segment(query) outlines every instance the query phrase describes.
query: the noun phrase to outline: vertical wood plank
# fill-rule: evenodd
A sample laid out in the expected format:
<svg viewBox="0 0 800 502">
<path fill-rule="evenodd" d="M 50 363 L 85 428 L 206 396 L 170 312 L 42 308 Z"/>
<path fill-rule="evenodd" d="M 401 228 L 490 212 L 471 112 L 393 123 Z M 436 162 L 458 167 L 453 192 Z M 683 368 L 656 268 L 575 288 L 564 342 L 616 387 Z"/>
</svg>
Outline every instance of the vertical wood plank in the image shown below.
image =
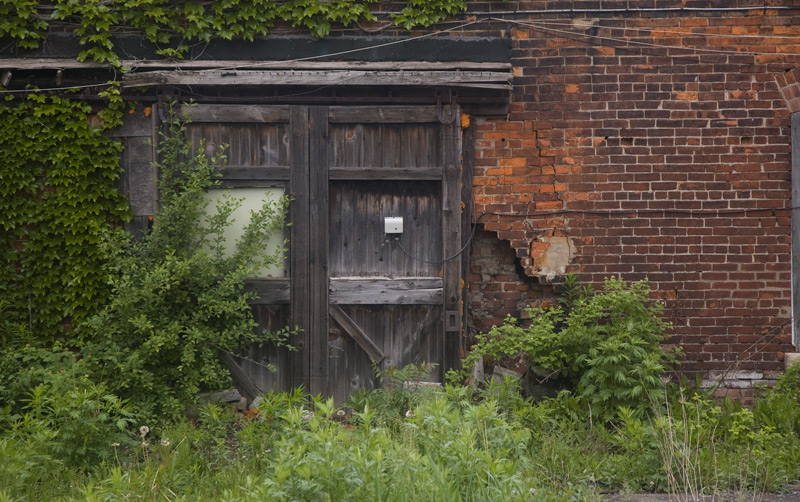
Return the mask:
<svg viewBox="0 0 800 502">
<path fill-rule="evenodd" d="M 455 255 L 460 250 L 462 241 L 461 216 L 462 212 L 461 201 L 461 155 L 462 151 L 460 121 L 456 120 L 449 124 L 441 125 L 441 142 L 444 173 L 442 189 L 442 211 L 443 215 L 442 228 L 444 258 Z M 443 265 L 444 308 L 445 318 L 448 311 L 457 311 L 460 318 L 461 308 L 461 260 L 459 256 L 446 261 Z M 442 375 L 449 369 L 457 367 L 460 354 L 460 330 L 445 330 L 442 345 L 443 354 L 442 365 Z M 449 116 L 451 112 L 461 113 L 457 106 L 453 111 L 450 106 L 445 106 L 444 115 Z"/>
<path fill-rule="evenodd" d="M 328 108 L 323 106 L 309 107 L 309 196 L 309 227 L 311 232 L 308 243 L 309 247 L 309 259 L 308 263 L 309 285 L 305 302 L 305 307 L 309 312 L 310 373 L 309 390 L 312 394 L 328 394 L 328 326 L 329 320 L 328 305 L 329 203 L 329 195 L 328 118 Z"/>
<path fill-rule="evenodd" d="M 800 161 L 800 112 L 796 112 L 791 115 L 791 149 L 792 169 L 791 174 L 792 188 L 791 203 L 792 207 L 791 228 L 791 252 L 792 256 L 791 263 L 792 287 L 792 328 L 793 340 L 795 347 L 800 347 L 800 208 Z"/>
<path fill-rule="evenodd" d="M 297 106 L 290 109 L 290 161 L 291 177 L 289 185 L 293 200 L 290 206 L 289 219 L 291 223 L 289 248 L 290 252 L 290 287 L 291 320 L 292 326 L 299 326 L 303 331 L 294 338 L 294 345 L 296 349 L 293 353 L 291 368 L 292 382 L 293 386 L 303 385 L 309 390 L 310 362 L 310 343 L 311 329 L 310 310 L 306 304 L 310 289 L 309 263 L 310 259 L 310 200 L 308 111 L 307 107 Z"/>
<path fill-rule="evenodd" d="M 473 222 L 472 218 L 474 207 L 472 194 L 473 186 L 474 163 L 475 157 L 474 150 L 475 132 L 474 127 L 470 126 L 462 131 L 462 158 L 461 195 L 464 206 L 462 214 L 462 246 L 467 245 L 466 249 L 461 256 L 461 270 L 463 282 L 461 299 L 462 303 L 462 314 L 461 319 L 462 325 L 460 343 L 460 353 L 457 368 L 461 367 L 461 359 L 466 356 L 466 352 L 469 333 L 469 302 L 468 304 L 470 264 L 472 244 L 466 241 L 473 235 L 472 228 Z"/>
<path fill-rule="evenodd" d="M 137 114 L 123 117 L 123 124 L 119 131 L 119 135 L 124 138 L 124 148 L 121 159 L 123 174 L 121 178 L 121 190 L 127 196 L 133 219 L 125 224 L 125 229 L 139 239 L 149 226 L 150 217 L 154 216 L 158 207 L 157 180 L 157 172 L 153 164 L 155 160 L 154 142 L 155 130 L 155 113 L 150 118 Z"/>
</svg>

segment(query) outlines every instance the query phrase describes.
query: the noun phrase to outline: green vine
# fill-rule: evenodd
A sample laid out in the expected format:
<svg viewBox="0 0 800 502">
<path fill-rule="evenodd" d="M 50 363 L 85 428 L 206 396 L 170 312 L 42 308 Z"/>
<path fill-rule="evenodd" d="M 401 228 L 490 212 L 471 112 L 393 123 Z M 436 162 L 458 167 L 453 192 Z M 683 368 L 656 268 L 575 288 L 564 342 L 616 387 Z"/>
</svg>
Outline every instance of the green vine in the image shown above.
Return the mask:
<svg viewBox="0 0 800 502">
<path fill-rule="evenodd" d="M 5 339 L 13 332 L 33 333 L 39 339 L 58 339 L 63 333 L 64 325 L 72 324 L 95 312 L 98 304 L 107 294 L 106 277 L 102 269 L 103 254 L 99 246 L 103 231 L 126 217 L 127 205 L 115 185 L 120 174 L 119 162 L 120 144 L 108 137 L 103 127 L 94 126 L 93 111 L 86 103 L 70 99 L 33 94 L 24 101 L 7 100 L 0 108 L 0 156 L 2 163 L 0 174 L 0 264 L 0 298 L 4 299 L 0 335 Z"/>
<path fill-rule="evenodd" d="M 235 0 L 220 0 L 177 2 L 166 0 L 55 0 L 46 4 L 30 0 L 2 0 L 0 7 L 0 38 L 11 37 L 24 49 L 38 48 L 50 24 L 39 14 L 39 7 L 46 5 L 52 6 L 52 19 L 73 25 L 83 47 L 77 59 L 122 66 L 113 42 L 113 33 L 122 28 L 134 29 L 159 47 L 157 52 L 162 56 L 183 58 L 192 44 L 208 42 L 215 38 L 228 40 L 237 39 L 248 41 L 267 35 L 278 22 L 289 23 L 292 27 L 308 29 L 315 37 L 326 37 L 334 24 L 347 27 L 363 21 L 373 21 L 377 19 L 369 7 L 377 0 L 289 0 L 285 1 L 257 0 L 242 2 Z M 400 12 L 389 15 L 395 25 L 408 29 L 430 26 L 467 10 L 467 0 L 408 0 Z"/>
</svg>

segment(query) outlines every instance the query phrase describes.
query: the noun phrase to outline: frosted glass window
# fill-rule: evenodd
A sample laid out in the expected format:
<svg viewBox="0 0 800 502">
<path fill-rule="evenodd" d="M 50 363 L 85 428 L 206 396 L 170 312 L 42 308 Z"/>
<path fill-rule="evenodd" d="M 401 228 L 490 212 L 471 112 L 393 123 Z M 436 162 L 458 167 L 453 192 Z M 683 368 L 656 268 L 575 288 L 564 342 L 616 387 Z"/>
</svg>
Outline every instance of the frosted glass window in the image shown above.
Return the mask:
<svg viewBox="0 0 800 502">
<path fill-rule="evenodd" d="M 210 189 L 206 195 L 209 205 L 207 211 L 210 215 L 216 214 L 216 204 L 227 195 L 241 200 L 241 205 L 232 213 L 229 224 L 224 234 L 225 240 L 226 256 L 230 256 L 235 248 L 235 243 L 243 236 L 244 228 L 250 221 L 251 211 L 258 211 L 266 200 L 277 202 L 284 193 L 283 187 L 273 187 L 271 188 L 240 188 Z M 285 238 L 283 230 L 279 228 L 271 237 L 267 244 L 266 253 L 273 254 L 283 246 Z M 255 276 L 259 277 L 284 277 L 283 256 L 280 262 L 268 268 L 259 270 Z"/>
</svg>

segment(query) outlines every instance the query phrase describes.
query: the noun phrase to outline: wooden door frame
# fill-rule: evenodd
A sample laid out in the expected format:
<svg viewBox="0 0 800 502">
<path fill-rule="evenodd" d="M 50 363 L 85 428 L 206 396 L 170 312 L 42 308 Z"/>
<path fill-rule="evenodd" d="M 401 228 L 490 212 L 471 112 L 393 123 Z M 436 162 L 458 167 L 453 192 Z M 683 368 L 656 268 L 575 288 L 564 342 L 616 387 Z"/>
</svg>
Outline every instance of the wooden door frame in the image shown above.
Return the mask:
<svg viewBox="0 0 800 502">
<path fill-rule="evenodd" d="M 294 199 L 290 206 L 288 279 L 265 280 L 248 287 L 262 295 L 254 304 L 291 304 L 290 323 L 304 328 L 292 341 L 297 350 L 290 355 L 289 378 L 292 386 L 302 385 L 313 394 L 328 393 L 328 334 L 330 322 L 329 231 L 328 211 L 330 182 L 334 180 L 396 180 L 413 179 L 441 182 L 443 257 L 453 257 L 443 264 L 441 294 L 443 315 L 455 314 L 457 322 L 448 330 L 444 318 L 440 339 L 439 380 L 443 380 L 446 370 L 459 365 L 463 349 L 463 276 L 466 272 L 464 256 L 455 257 L 461 249 L 468 228 L 471 175 L 470 164 L 461 150 L 469 145 L 463 143 L 460 110 L 457 105 L 415 107 L 406 105 L 369 106 L 241 105 L 224 105 L 204 104 L 190 109 L 195 121 L 224 124 L 232 122 L 253 123 L 288 123 L 289 139 L 289 166 L 280 167 L 232 168 L 228 174 L 244 183 L 280 184 L 286 187 L 286 193 Z M 332 168 L 328 156 L 328 125 L 333 121 L 340 123 L 438 123 L 442 165 L 432 169 L 384 171 Z"/>
</svg>

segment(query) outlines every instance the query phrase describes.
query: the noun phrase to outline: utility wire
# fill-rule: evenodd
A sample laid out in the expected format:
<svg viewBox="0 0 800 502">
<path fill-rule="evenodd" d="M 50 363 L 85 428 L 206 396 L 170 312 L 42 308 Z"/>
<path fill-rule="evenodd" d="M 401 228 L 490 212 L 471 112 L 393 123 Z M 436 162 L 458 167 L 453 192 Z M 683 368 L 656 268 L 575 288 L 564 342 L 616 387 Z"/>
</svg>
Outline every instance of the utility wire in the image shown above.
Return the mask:
<svg viewBox="0 0 800 502">
<path fill-rule="evenodd" d="M 791 35 L 773 35 L 735 34 L 713 33 L 690 31 L 683 31 L 679 28 L 662 28 L 658 27 L 650 28 L 619 26 L 615 26 L 598 24 L 595 26 L 586 26 L 587 29 L 593 27 L 614 30 L 635 31 L 648 33 L 659 32 L 687 36 L 719 37 L 730 38 L 756 38 L 761 39 L 766 38 L 795 39 L 800 44 L 800 37 Z M 574 24 L 570 22 L 536 21 L 530 21 L 538 24 L 568 28 L 576 28 Z M 606 21 L 615 21 L 618 19 L 604 19 L 597 22 Z M 694 28 L 687 28 L 686 29 L 691 30 Z"/>
<path fill-rule="evenodd" d="M 490 20 L 499 21 L 526 26 L 532 28 L 553 33 L 563 34 L 614 42 L 657 48 L 692 51 L 718 54 L 739 55 L 771 55 L 794 56 L 800 56 L 800 53 L 763 52 L 751 51 L 732 51 L 717 49 L 712 49 L 693 47 L 667 45 L 628 39 L 624 39 L 595 35 L 584 33 L 547 27 L 535 21 L 527 21 L 511 20 L 500 18 L 489 18 Z"/>
<path fill-rule="evenodd" d="M 394 240 L 397 244 L 400 250 L 408 257 L 416 261 L 428 264 L 438 265 L 442 264 L 459 256 L 469 247 L 475 235 L 478 224 L 477 220 L 472 226 L 472 229 L 466 242 L 458 252 L 441 260 L 426 260 L 410 254 L 402 245 L 400 241 L 400 237 L 396 236 Z"/>
</svg>

